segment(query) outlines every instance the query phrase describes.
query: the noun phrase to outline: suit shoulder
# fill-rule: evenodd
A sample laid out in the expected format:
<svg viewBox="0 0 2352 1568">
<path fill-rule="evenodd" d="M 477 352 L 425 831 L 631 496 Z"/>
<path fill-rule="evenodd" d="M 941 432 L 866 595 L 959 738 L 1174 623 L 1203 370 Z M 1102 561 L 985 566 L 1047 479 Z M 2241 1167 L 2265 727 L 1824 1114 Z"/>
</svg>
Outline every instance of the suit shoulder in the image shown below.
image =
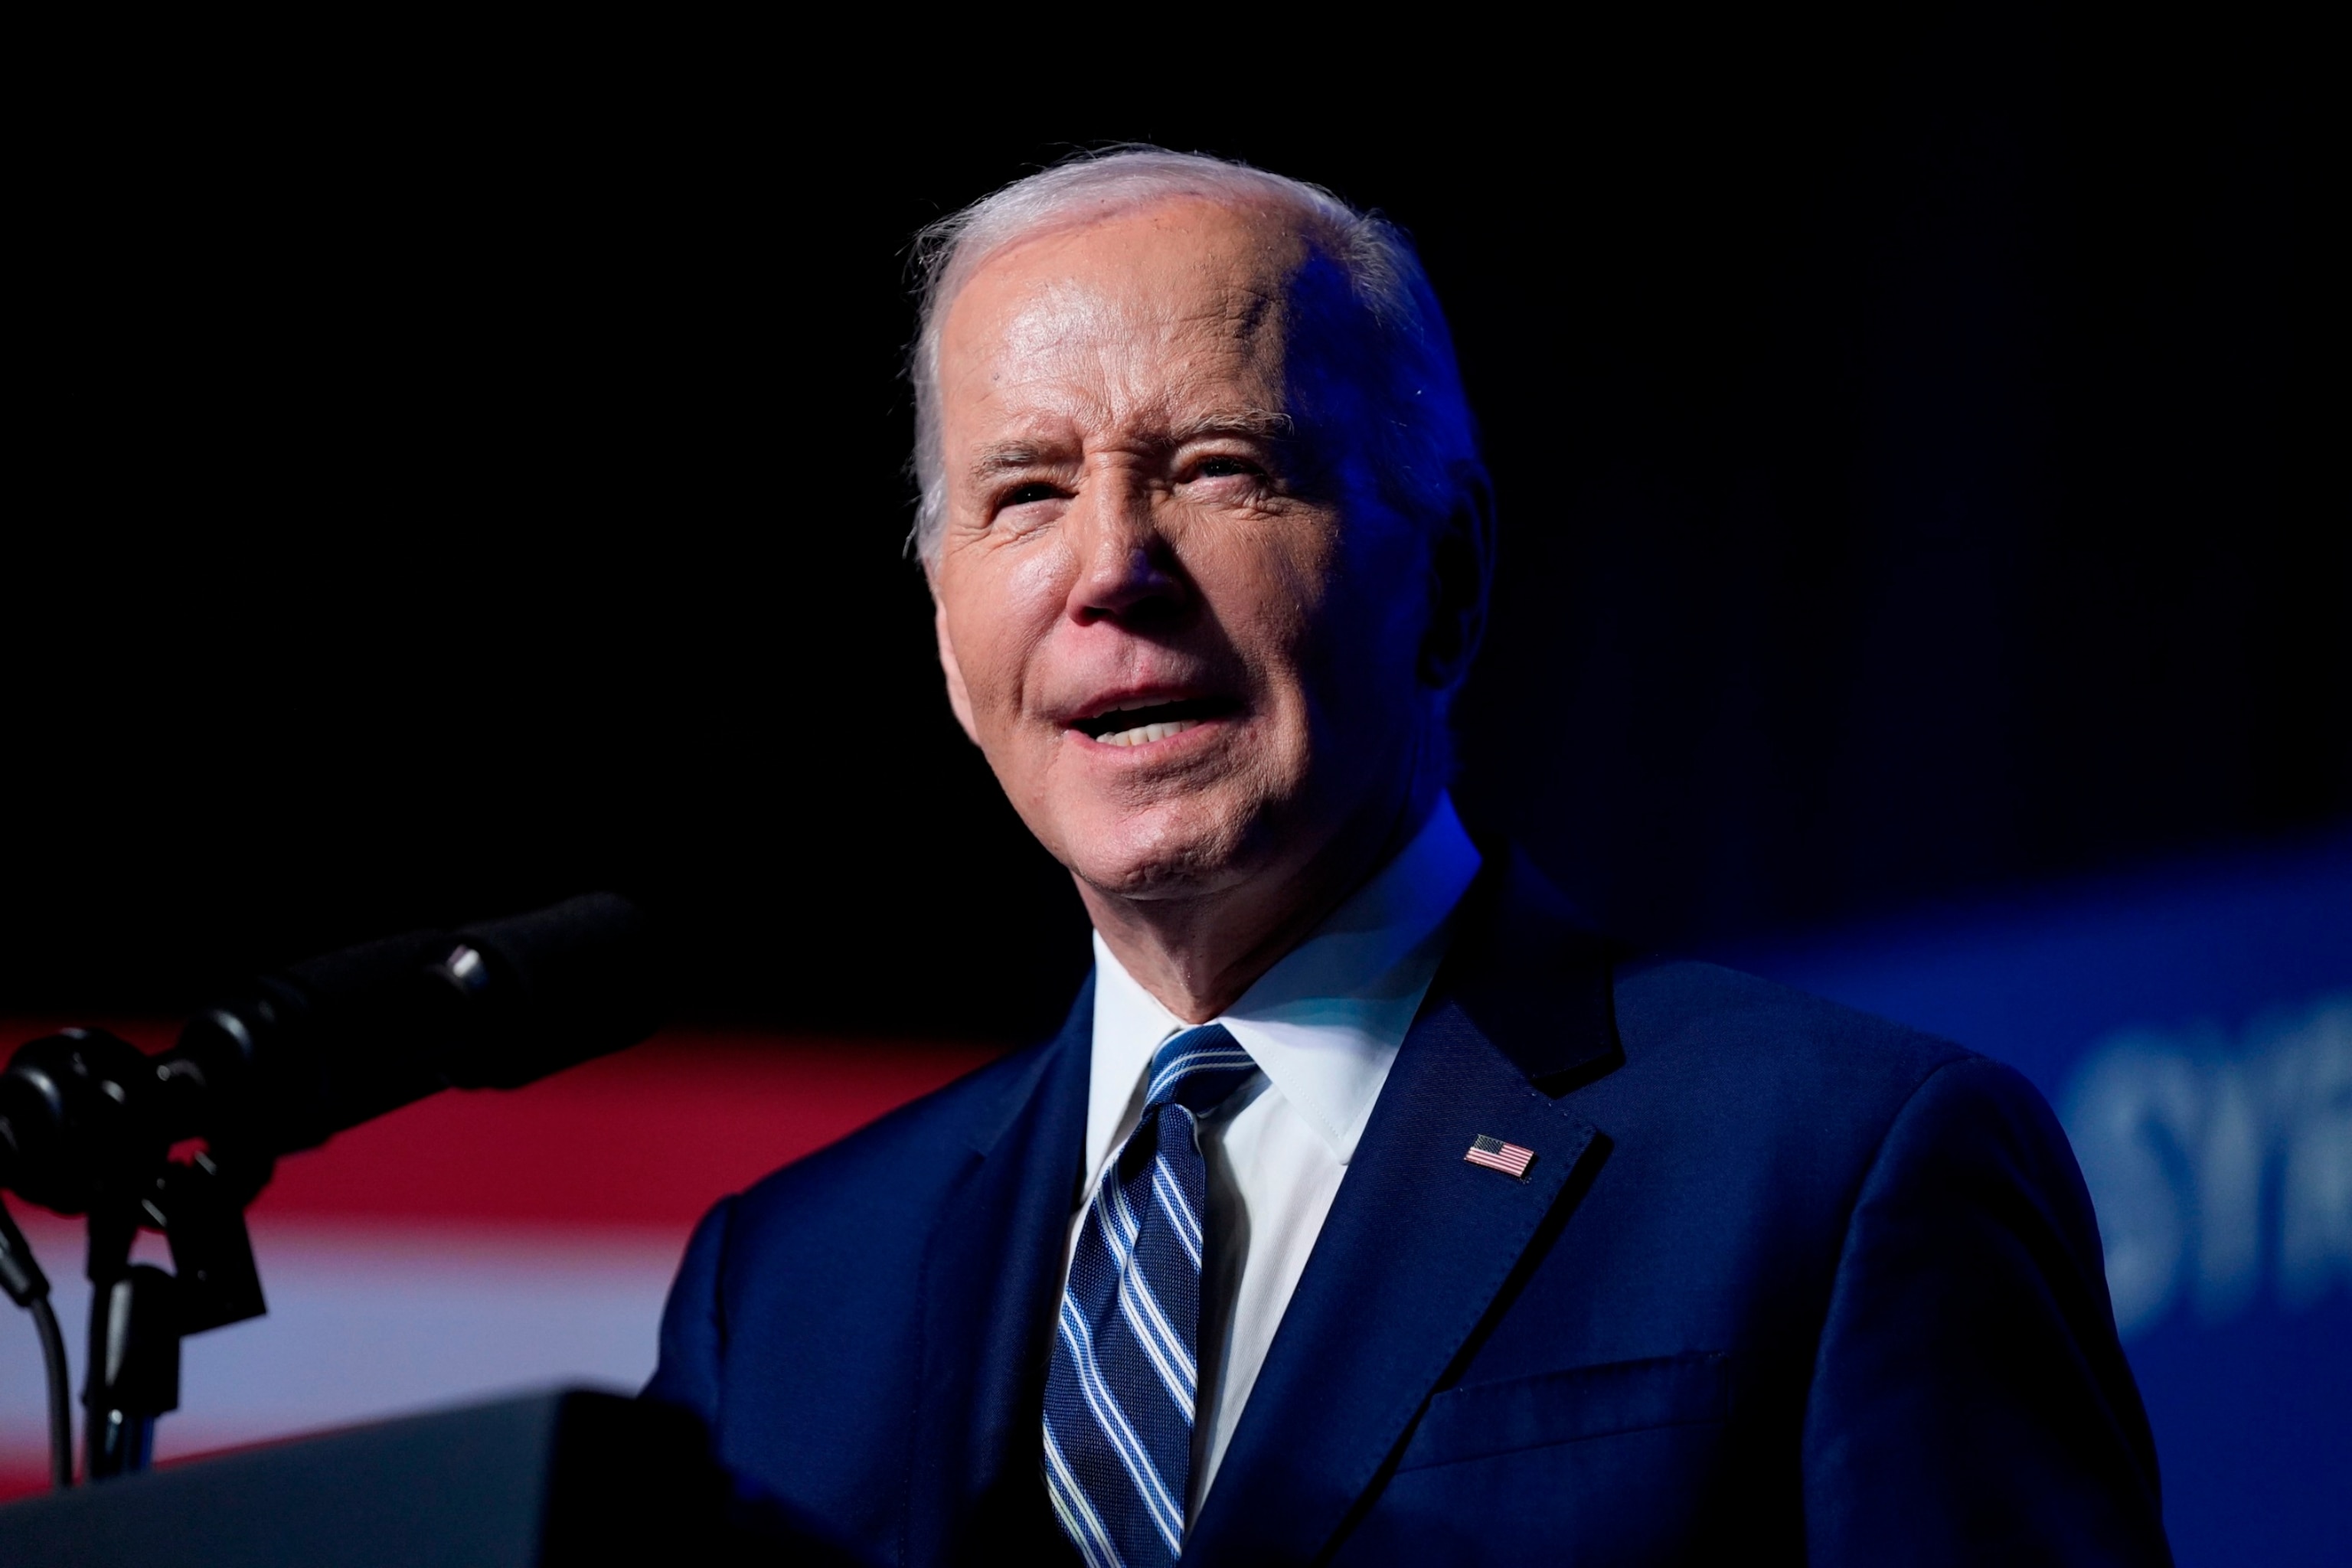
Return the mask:
<svg viewBox="0 0 2352 1568">
<path fill-rule="evenodd" d="M 1612 987 L 1616 1026 L 1628 1067 L 1677 1068 L 1704 1076 L 1717 1090 L 1779 1085 L 1811 1090 L 1823 1108 L 1866 1099 L 1891 1111 L 1940 1069 L 1958 1063 L 1991 1064 L 1965 1047 L 1758 976 L 1697 960 L 1649 955 L 1615 965 Z"/>
<path fill-rule="evenodd" d="M 877 1205 L 920 1207 L 973 1156 L 984 1149 L 1013 1107 L 1033 1089 L 1062 1042 L 1052 1041 L 998 1058 L 905 1105 L 847 1136 L 770 1173 L 735 1199 L 736 1226 L 755 1229 L 813 1209 L 871 1214 Z"/>
<path fill-rule="evenodd" d="M 1653 959 L 1622 963 L 1613 976 L 1620 1065 L 1573 1094 L 1575 1111 L 1612 1140 L 1609 1162 L 1624 1190 L 1643 1194 L 1637 1209 L 1694 1256 L 1738 1256 L 1759 1237 L 1771 1237 L 1786 1277 L 1826 1296 L 1857 1204 L 1875 1181 L 1906 1201 L 1945 1172 L 1992 1158 L 2036 1173 L 2035 1184 L 2061 1190 L 2066 1174 L 2052 1156 L 2053 1124 L 2035 1091 L 2013 1072 L 1949 1041 L 1748 974 L 1691 960 Z"/>
<path fill-rule="evenodd" d="M 1512 850 L 1479 896 L 1467 903 L 1453 991 L 1493 1038 L 1536 1080 L 1597 1081 L 1608 1100 L 1654 1089 L 1680 1106 L 1762 1093 L 1774 1100 L 1812 1093 L 1824 1107 L 1866 1100 L 1886 1115 L 1940 1067 L 1974 1056 L 1958 1045 L 1757 976 L 1680 955 L 1639 952 L 1596 931 L 1525 857 Z"/>
</svg>

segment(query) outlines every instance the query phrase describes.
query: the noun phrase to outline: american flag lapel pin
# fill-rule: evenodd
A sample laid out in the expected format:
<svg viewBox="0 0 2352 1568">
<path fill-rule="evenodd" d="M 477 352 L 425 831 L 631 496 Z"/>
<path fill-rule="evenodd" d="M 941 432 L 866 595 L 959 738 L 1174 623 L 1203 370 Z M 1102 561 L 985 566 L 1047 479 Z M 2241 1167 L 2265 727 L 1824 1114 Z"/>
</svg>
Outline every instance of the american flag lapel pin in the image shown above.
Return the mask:
<svg viewBox="0 0 2352 1568">
<path fill-rule="evenodd" d="M 1468 1163 L 1501 1172 L 1521 1182 L 1528 1180 L 1527 1172 L 1536 1157 L 1535 1151 L 1486 1135 L 1480 1135 L 1475 1138 L 1464 1158 Z"/>
</svg>

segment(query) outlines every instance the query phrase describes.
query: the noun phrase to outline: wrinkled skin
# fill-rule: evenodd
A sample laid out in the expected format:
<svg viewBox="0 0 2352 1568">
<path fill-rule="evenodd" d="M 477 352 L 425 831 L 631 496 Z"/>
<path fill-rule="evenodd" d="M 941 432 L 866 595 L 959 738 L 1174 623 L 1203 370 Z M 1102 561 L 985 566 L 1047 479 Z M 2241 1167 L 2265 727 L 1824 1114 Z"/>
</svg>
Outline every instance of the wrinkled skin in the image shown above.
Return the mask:
<svg viewBox="0 0 2352 1568">
<path fill-rule="evenodd" d="M 941 331 L 940 408 L 949 507 L 929 575 L 950 702 L 1030 829 L 1071 872 L 1096 927 L 1132 974 L 1181 1017 L 1198 1022 L 1220 1012 L 1412 834 L 1442 790 L 1444 702 L 1465 668 L 1483 608 L 1489 532 L 1483 481 L 1466 484 L 1455 519 L 1435 534 L 1382 506 L 1357 437 L 1360 320 L 1335 268 L 1311 251 L 1288 216 L 1182 197 L 1031 237 L 987 258 L 952 300 Z M 1126 746 L 1099 738 L 1106 711 L 1171 703 L 1188 728 Z"/>
</svg>

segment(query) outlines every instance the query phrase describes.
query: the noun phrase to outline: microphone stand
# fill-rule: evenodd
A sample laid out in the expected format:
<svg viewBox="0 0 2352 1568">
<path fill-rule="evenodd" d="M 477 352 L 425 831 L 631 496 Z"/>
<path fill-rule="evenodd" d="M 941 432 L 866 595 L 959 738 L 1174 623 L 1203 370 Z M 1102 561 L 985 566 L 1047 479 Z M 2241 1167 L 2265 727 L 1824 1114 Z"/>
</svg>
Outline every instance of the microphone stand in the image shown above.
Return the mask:
<svg viewBox="0 0 2352 1568">
<path fill-rule="evenodd" d="M 178 1406 L 181 1339 L 267 1312 L 243 1210 L 268 1180 L 272 1162 L 221 1158 L 209 1149 L 183 1163 L 160 1155 L 131 1192 L 110 1194 L 89 1210 L 88 1273 L 92 1286 L 85 1404 L 86 1476 L 92 1480 L 143 1470 L 152 1461 L 154 1421 Z M 172 1271 L 129 1260 L 140 1228 L 162 1230 L 171 1248 Z"/>
<path fill-rule="evenodd" d="M 267 1310 L 243 1213 L 275 1171 L 268 1146 L 232 1127 L 212 1131 L 190 1157 L 173 1159 L 177 1108 L 201 1083 L 201 1071 L 188 1061 L 155 1060 L 103 1030 L 69 1029 L 24 1046 L 8 1069 L 16 1092 L 31 1091 L 51 1114 L 29 1120 L 46 1157 L 16 1173 L 16 1184 L 26 1198 L 61 1213 L 88 1213 L 88 1275 L 92 1287 L 85 1390 L 85 1475 L 91 1481 L 144 1469 L 152 1458 L 153 1421 L 178 1406 L 181 1339 L 189 1334 L 261 1315 Z M 142 1228 L 161 1231 L 171 1248 L 172 1269 L 131 1261 L 133 1245 Z"/>
<path fill-rule="evenodd" d="M 658 951 L 643 913 L 615 894 L 595 894 L 451 933 L 426 930 L 362 944 L 261 977 L 236 1003 L 199 1013 L 172 1048 L 152 1058 L 103 1030 L 70 1029 L 23 1045 L 0 1072 L 0 1185 L 60 1215 L 89 1215 L 88 1274 L 93 1288 L 85 1394 L 87 1475 L 94 1480 L 144 1468 L 152 1457 L 154 1420 L 178 1406 L 181 1339 L 266 1312 L 244 1212 L 272 1175 L 276 1153 L 314 1147 L 337 1131 L 446 1088 L 512 1088 L 646 1037 L 658 1021 Z M 0 1234 L 0 1284 L 43 1322 L 45 1367 L 64 1360 L 46 1307 L 47 1286 L 5 1231 Z M 170 1244 L 172 1269 L 131 1261 L 141 1229 L 159 1230 Z"/>
</svg>

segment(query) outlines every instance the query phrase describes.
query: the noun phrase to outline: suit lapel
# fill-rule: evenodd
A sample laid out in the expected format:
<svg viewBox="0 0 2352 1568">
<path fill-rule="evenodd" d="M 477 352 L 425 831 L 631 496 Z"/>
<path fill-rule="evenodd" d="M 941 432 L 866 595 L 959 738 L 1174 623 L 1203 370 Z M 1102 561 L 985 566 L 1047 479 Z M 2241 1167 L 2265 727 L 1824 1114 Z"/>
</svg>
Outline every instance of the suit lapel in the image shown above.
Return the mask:
<svg viewBox="0 0 2352 1568">
<path fill-rule="evenodd" d="M 1548 888 L 1521 862 L 1499 868 L 1466 900 L 1454 952 L 1400 1052 L 1186 1546 L 1186 1558 L 1206 1562 L 1309 1561 L 1323 1553 L 1401 1449 L 1421 1409 L 1470 1340 L 1594 1140 L 1595 1129 L 1564 1110 L 1546 1089 L 1605 1072 L 1617 1060 L 1605 954 L 1570 924 Z M 1524 1183 L 1463 1159 L 1482 1133 L 1536 1152 Z"/>
<path fill-rule="evenodd" d="M 1038 1431 L 1053 1297 L 1084 1157 L 1094 983 L 1089 977 L 1059 1036 L 1008 1089 L 997 1115 L 975 1130 L 968 1172 L 933 1228 L 919 1288 L 923 1302 L 922 1374 L 915 1419 L 900 1561 L 912 1563 L 949 1561 L 982 1543 L 1057 1555 L 1066 1550 L 1048 1511 L 1038 1468 Z"/>
</svg>

